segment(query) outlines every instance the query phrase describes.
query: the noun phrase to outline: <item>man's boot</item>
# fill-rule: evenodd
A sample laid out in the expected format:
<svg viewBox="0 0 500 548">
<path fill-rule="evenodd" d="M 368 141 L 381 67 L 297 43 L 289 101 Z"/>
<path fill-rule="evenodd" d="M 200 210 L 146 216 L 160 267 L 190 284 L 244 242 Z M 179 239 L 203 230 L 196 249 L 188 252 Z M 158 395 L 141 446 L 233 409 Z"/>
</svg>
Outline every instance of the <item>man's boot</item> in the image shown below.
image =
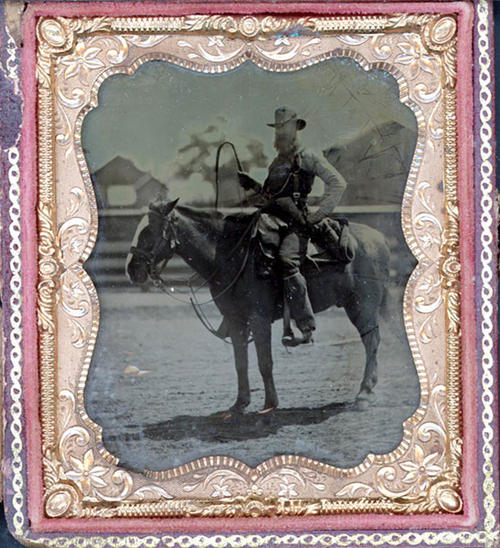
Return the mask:
<svg viewBox="0 0 500 548">
<path fill-rule="evenodd" d="M 306 331 L 301 333 L 301 335 L 296 335 L 291 328 L 287 332 L 283 334 L 282 339 L 282 345 L 289 347 L 293 347 L 297 346 L 301 344 L 307 344 L 313 342 L 312 331 Z"/>
<path fill-rule="evenodd" d="M 312 342 L 312 334 L 315 328 L 315 320 L 312 308 L 307 292 L 307 287 L 305 279 L 301 273 L 297 273 L 284 279 L 284 295 L 286 304 L 289 308 L 291 317 L 295 322 L 302 334 L 296 337 L 291 330 L 283 334 L 282 343 L 286 346 L 295 346 Z"/>
</svg>

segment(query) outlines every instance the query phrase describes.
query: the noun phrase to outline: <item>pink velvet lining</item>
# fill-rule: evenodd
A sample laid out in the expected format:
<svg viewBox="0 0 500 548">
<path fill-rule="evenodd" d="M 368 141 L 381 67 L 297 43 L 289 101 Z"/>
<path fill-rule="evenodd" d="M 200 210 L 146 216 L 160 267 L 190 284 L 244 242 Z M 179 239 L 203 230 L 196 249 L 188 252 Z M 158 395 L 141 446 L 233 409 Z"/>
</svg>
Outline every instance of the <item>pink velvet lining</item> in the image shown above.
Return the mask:
<svg viewBox="0 0 500 548">
<path fill-rule="evenodd" d="M 37 298 L 36 287 L 38 276 L 37 247 L 37 144 L 36 97 L 37 91 L 35 73 L 36 50 L 35 27 L 36 22 L 34 14 L 30 14 L 23 22 L 22 76 L 22 90 L 24 99 L 23 110 L 23 122 L 21 138 L 21 158 L 22 162 L 21 177 L 22 248 L 22 284 L 23 298 L 22 313 L 23 335 L 23 366 L 25 422 L 27 441 L 27 470 L 28 514 L 35 524 L 43 518 L 41 494 L 42 488 L 41 427 L 39 413 L 38 338 L 36 308 Z"/>
<path fill-rule="evenodd" d="M 22 138 L 23 292 L 23 339 L 28 473 L 28 512 L 33 532 L 169 533 L 198 532 L 235 533 L 273 531 L 277 532 L 364 529 L 390 529 L 471 528 L 478 520 L 477 498 L 476 367 L 474 283 L 474 214 L 472 110 L 469 105 L 472 94 L 472 6 L 461 2 L 337 3 L 230 3 L 125 3 L 56 3 L 30 4 L 24 22 L 23 72 L 24 116 Z M 393 516 L 370 514 L 269 518 L 249 518 L 113 519 L 48 519 L 43 516 L 41 468 L 41 434 L 39 412 L 37 330 L 36 325 L 37 240 L 36 229 L 36 135 L 35 28 L 36 18 L 40 16 L 118 15 L 171 16 L 198 13 L 224 13 L 247 14 L 270 13 L 304 13 L 329 15 L 380 14 L 394 12 L 459 13 L 458 52 L 459 77 L 457 86 L 458 100 L 458 129 L 461 273 L 462 277 L 463 375 L 464 442 L 463 473 L 464 514 L 460 515 L 435 515 Z"/>
</svg>

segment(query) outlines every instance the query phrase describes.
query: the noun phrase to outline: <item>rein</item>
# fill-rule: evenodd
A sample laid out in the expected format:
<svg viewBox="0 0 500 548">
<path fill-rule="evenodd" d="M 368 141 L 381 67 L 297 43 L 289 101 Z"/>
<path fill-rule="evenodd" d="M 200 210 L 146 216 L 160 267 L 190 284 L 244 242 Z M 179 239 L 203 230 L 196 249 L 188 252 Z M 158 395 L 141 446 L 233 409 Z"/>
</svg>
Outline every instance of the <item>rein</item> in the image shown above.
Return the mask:
<svg viewBox="0 0 500 548">
<path fill-rule="evenodd" d="M 250 233 L 250 238 L 241 264 L 232 280 L 218 293 L 205 302 L 199 302 L 196 295 L 199 290 L 209 284 L 220 271 L 224 265 L 218 265 L 206 280 L 195 290 L 192 286 L 192 281 L 198 274 L 194 274 L 184 282 L 189 287 L 191 295 L 189 301 L 202 325 L 211 333 L 226 342 L 225 338 L 214 328 L 200 306 L 214 302 L 232 289 L 242 274 L 248 262 L 251 246 L 251 242 L 255 234 L 257 224 L 258 214 L 255 214 L 230 252 L 225 262 L 229 261 Z M 168 218 L 164 218 L 160 213 L 152 209 L 150 213 L 160 216 L 163 224 L 161 240 L 154 244 L 152 251 L 146 252 L 135 247 L 130 250 L 133 255 L 146 262 L 151 280 L 155 286 L 172 299 L 187 305 L 187 302 L 173 295 L 162 276 L 170 257 L 158 262 L 159 268 L 154 262 L 160 246 L 164 242 L 169 243 L 172 254 L 180 244 L 175 226 Z M 218 210 L 220 179 L 219 171 L 221 152 L 225 145 L 231 147 L 238 170 L 242 172 L 242 166 L 234 144 L 228 141 L 224 141 L 217 147 L 215 167 L 215 210 Z"/>
<path fill-rule="evenodd" d="M 201 308 L 201 306 L 212 303 L 232 289 L 242 274 L 248 262 L 251 246 L 251 242 L 255 234 L 257 223 L 258 215 L 255 214 L 236 243 L 231 249 L 226 259 L 225 263 L 230 259 L 248 236 L 250 235 L 249 241 L 241 264 L 232 280 L 218 293 L 206 301 L 200 303 L 197 298 L 196 293 L 211 282 L 216 275 L 220 272 L 224 265 L 217 266 L 198 288 L 193 289 L 192 284 L 192 280 L 199 274 L 195 273 L 184 282 L 189 287 L 191 295 L 189 301 L 201 323 L 209 332 L 227 342 L 212 325 Z M 145 252 L 136 248 L 131 248 L 132 254 L 147 261 L 149 269 L 149 275 L 155 286 L 172 299 L 183 304 L 188 304 L 187 302 L 174 296 L 167 286 L 166 281 L 162 278 L 162 274 L 168 262 L 168 258 L 159 262 L 160 268 L 157 268 L 154 264 L 155 252 L 160 245 L 156 244 L 151 252 Z M 166 242 L 170 242 L 173 252 L 180 243 L 177 236 L 177 232 L 174 224 L 168 219 L 162 219 L 165 224 L 163 228 L 161 241 Z M 167 239 L 167 228 L 173 238 L 173 245 L 171 240 Z M 153 212 L 158 215 L 159 213 Z"/>
</svg>

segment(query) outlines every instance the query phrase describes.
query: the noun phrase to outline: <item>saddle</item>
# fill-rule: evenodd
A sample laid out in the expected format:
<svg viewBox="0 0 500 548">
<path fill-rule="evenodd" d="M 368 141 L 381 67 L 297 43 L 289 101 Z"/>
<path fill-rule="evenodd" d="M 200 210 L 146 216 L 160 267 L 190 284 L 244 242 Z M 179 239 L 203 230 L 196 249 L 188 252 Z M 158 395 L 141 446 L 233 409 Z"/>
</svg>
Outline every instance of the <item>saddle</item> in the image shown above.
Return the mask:
<svg viewBox="0 0 500 548">
<path fill-rule="evenodd" d="M 231 249 L 230 256 L 225 275 L 221 273 L 221 278 L 232 276 L 232 266 L 240 265 L 246 252 L 253 246 L 256 256 L 257 275 L 261 278 L 273 277 L 277 261 L 277 252 L 282 231 L 289 229 L 289 224 L 277 217 L 261 216 L 259 211 L 252 214 L 236 214 L 228 215 L 225 219 L 225 229 L 218 251 L 226 253 Z M 340 271 L 344 271 L 346 266 L 354 259 L 357 245 L 355 240 L 350 233 L 348 220 L 343 218 L 325 217 L 322 221 L 309 228 L 307 235 L 310 237 L 304 268 L 308 268 L 306 262 L 318 269 L 324 266 L 333 267 Z M 258 226 L 260 221 L 265 221 L 263 225 Z M 251 246 L 252 239 L 257 245 Z M 221 279 L 222 286 L 226 280 Z"/>
<path fill-rule="evenodd" d="M 225 267 L 218 275 L 218 282 L 221 287 L 231 287 L 242 272 L 250 253 L 254 253 L 256 274 L 260 278 L 267 278 L 276 279 L 277 269 L 276 252 L 270 252 L 269 247 L 262 244 L 262 236 L 257 225 L 261 212 L 256 212 L 252 214 L 238 214 L 225 217 L 225 226 L 223 236 L 219 244 L 218 251 L 226 257 Z M 336 219 L 328 217 L 315 225 L 309 235 L 310 241 L 306 262 L 313 266 L 317 270 L 327 266 L 343 273 L 346 266 L 354 259 L 357 243 L 350 233 L 347 219 Z M 224 319 L 219 328 L 214 332 L 219 338 L 226 339 L 229 333 L 227 324 Z M 275 318 L 279 317 L 282 312 L 286 318 L 285 304 L 280 302 L 275 312 Z M 282 222 L 284 227 L 289 226 L 278 219 L 275 229 L 279 230 Z M 226 253 L 230 251 L 228 259 Z M 309 265 L 304 264 L 304 269 Z"/>
<path fill-rule="evenodd" d="M 309 239 L 305 261 L 302 266 L 306 268 L 311 264 L 317 270 L 324 266 L 334 267 L 338 271 L 343 272 L 348 264 L 354 259 L 357 246 L 357 241 L 350 235 L 348 220 L 328 217 L 311 227 L 308 227 L 306 235 Z M 282 229 L 289 230 L 289 225 L 283 221 L 274 217 L 264 224 L 263 230 L 257 231 L 260 245 L 256 258 L 258 277 L 263 278 L 273 277 L 276 265 L 276 258 L 280 240 L 279 234 Z M 304 231 L 304 227 L 298 230 Z"/>
</svg>

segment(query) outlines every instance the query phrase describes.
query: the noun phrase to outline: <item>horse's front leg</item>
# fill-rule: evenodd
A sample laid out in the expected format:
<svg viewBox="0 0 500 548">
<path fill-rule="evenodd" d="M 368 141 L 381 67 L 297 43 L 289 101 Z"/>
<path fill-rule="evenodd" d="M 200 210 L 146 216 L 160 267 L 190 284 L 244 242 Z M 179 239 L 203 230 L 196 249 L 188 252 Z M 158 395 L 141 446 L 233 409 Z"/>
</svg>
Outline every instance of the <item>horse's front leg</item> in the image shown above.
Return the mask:
<svg viewBox="0 0 500 548">
<path fill-rule="evenodd" d="M 261 318 L 252 322 L 251 328 L 255 342 L 259 369 L 264 382 L 265 396 L 264 411 L 268 411 L 272 410 L 278 406 L 278 399 L 274 383 L 273 374 L 272 370 L 273 366 L 271 339 L 271 322 Z"/>
<path fill-rule="evenodd" d="M 238 325 L 230 327 L 230 336 L 232 341 L 238 382 L 238 393 L 237 398 L 231 409 L 235 411 L 241 411 L 249 405 L 250 401 L 250 392 L 248 374 L 248 341 L 249 329 L 245 326 Z"/>
</svg>

